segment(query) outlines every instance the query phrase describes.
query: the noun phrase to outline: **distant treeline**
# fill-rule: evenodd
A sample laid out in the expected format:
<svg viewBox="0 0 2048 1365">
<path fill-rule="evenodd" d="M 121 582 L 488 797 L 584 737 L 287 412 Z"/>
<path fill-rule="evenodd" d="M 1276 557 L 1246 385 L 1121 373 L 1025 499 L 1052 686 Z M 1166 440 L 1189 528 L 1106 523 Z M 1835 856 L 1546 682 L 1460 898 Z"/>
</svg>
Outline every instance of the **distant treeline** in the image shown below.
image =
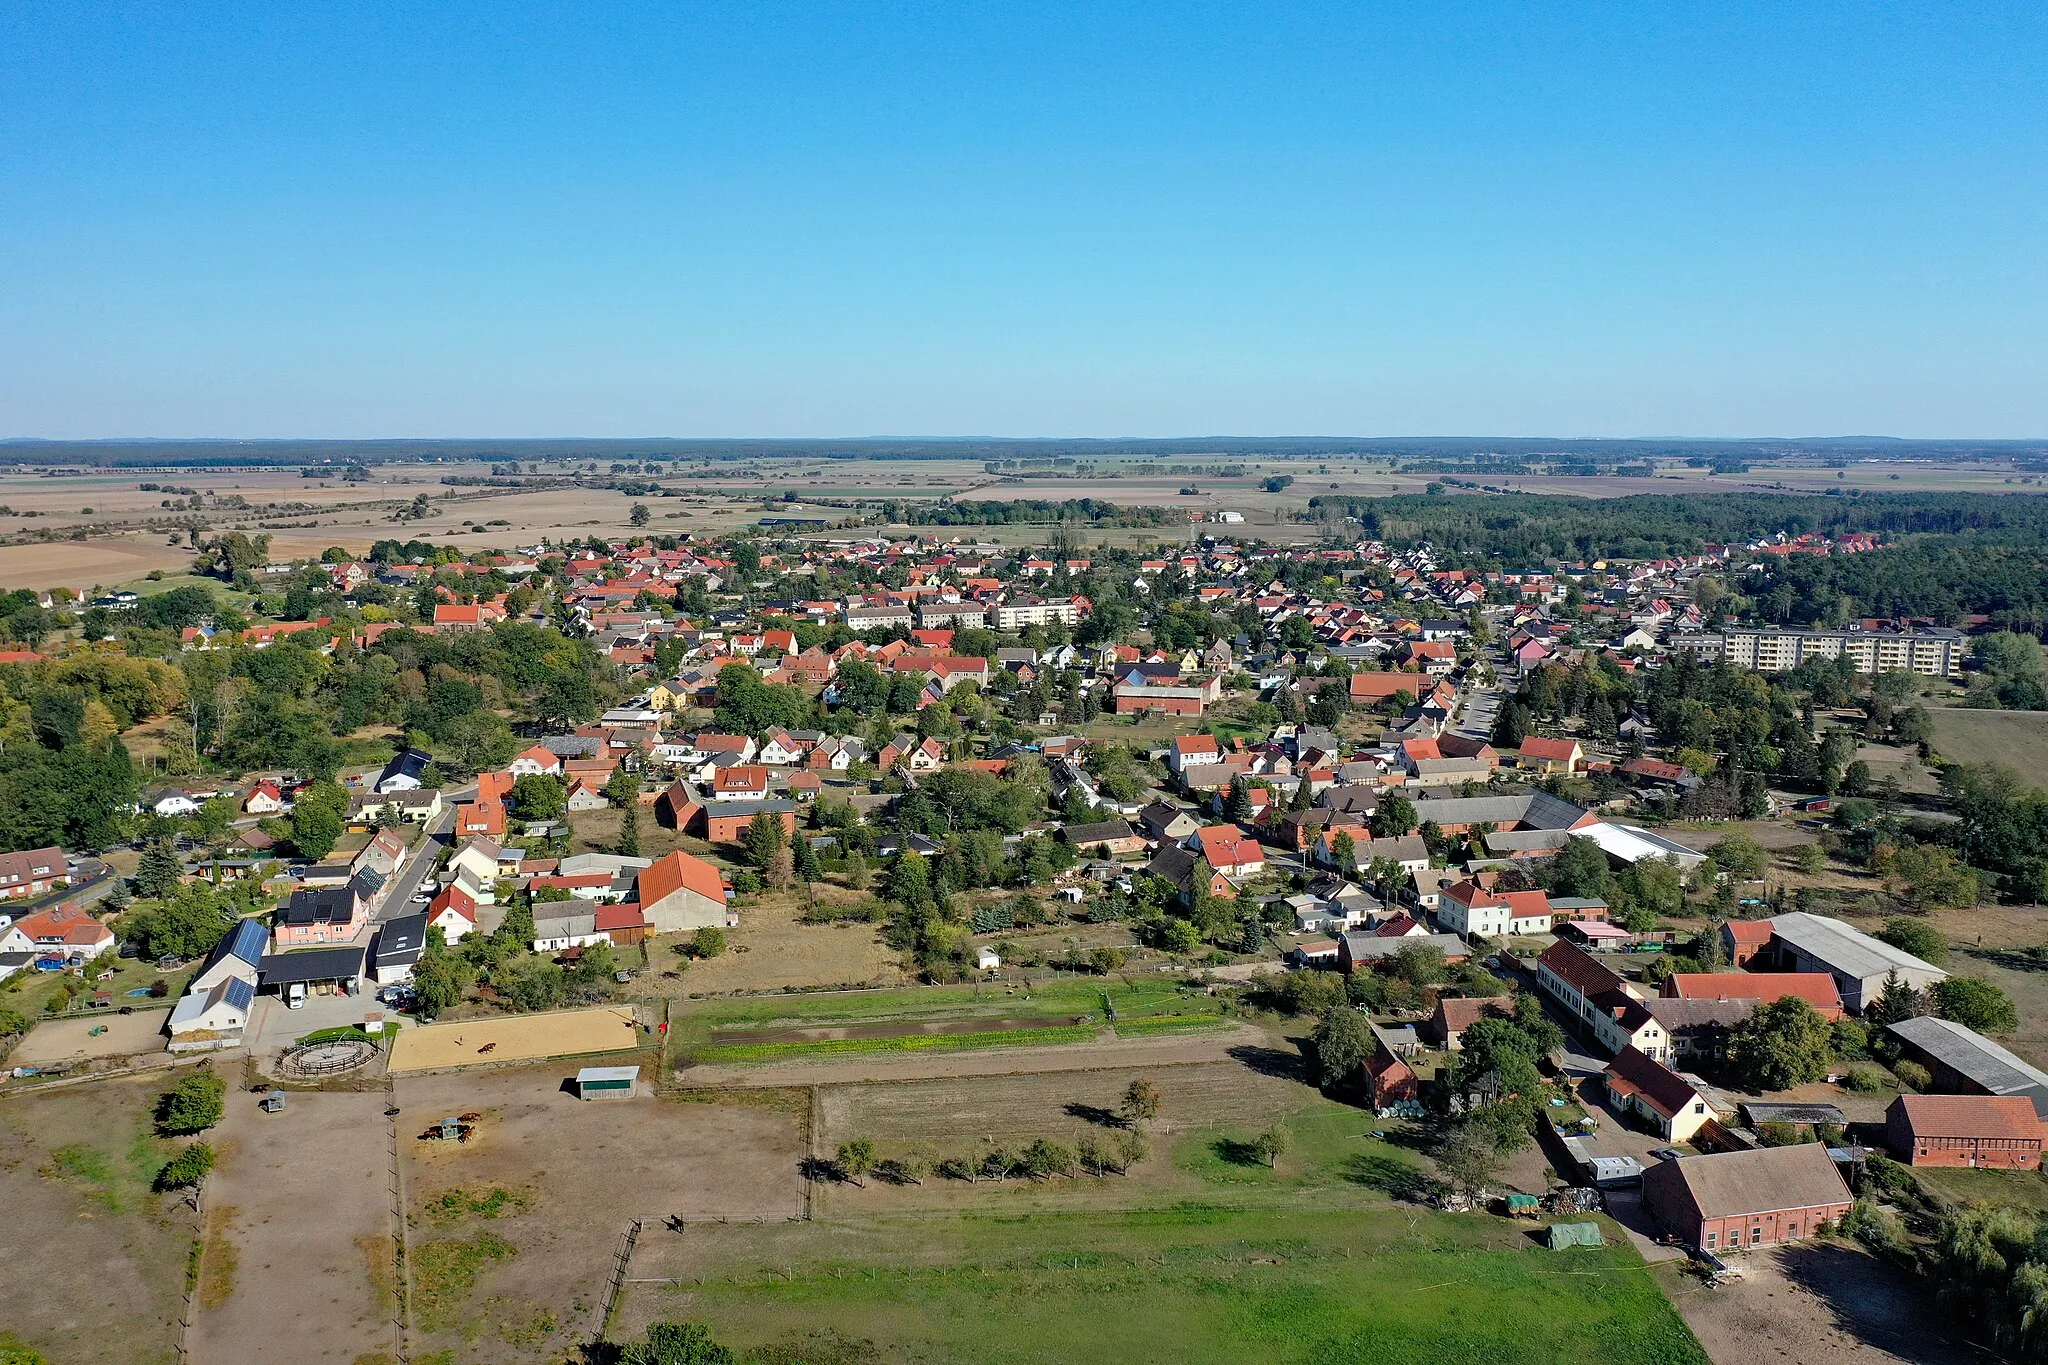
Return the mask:
<svg viewBox="0 0 2048 1365">
<path fill-rule="evenodd" d="M 623 460 L 642 458 L 734 460 L 789 458 L 995 461 L 1050 458 L 1163 458 L 1197 456 L 1312 458 L 1354 456 L 1462 463 L 1504 458 L 1609 465 L 1651 458 L 1745 462 L 1793 457 L 1949 460 L 2048 458 L 2048 443 L 2037 441 L 1929 441 L 1858 437 L 1785 440 L 1572 440 L 1536 438 L 1201 437 L 1162 439 L 1002 439 L 698 440 L 675 438 L 501 440 L 118 440 L 104 441 L 0 440 L 0 464 L 178 467 L 386 463 L 398 461 Z"/>
<path fill-rule="evenodd" d="M 1891 534 L 1968 532 L 2007 543 L 2048 544 L 2048 497 L 1962 493 L 1803 495 L 1743 493 L 1684 494 L 1595 499 L 1558 495 L 1512 494 L 1479 497 L 1414 495 L 1380 498 L 1321 496 L 1309 500 L 1311 511 L 1358 517 L 1366 535 L 1402 546 L 1425 542 L 1450 556 L 1527 567 L 1549 558 L 1637 558 L 1696 553 L 1706 544 L 1749 540 L 1773 534 L 1872 532 Z"/>
<path fill-rule="evenodd" d="M 1183 509 L 1157 506 L 1126 507 L 1090 498 L 1056 501 L 1017 499 L 1002 501 L 887 501 L 878 505 L 886 521 L 912 525 L 977 525 L 1083 523 L 1100 526 L 1126 526 L 1149 527 L 1186 524 L 1187 514 Z"/>
</svg>

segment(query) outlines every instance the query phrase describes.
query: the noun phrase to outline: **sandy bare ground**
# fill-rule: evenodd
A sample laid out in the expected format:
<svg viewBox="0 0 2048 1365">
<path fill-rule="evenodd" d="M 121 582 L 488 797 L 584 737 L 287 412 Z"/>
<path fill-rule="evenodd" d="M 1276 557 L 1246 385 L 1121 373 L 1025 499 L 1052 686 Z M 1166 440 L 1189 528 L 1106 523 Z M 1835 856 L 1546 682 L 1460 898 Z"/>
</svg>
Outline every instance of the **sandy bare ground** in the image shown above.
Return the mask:
<svg viewBox="0 0 2048 1365">
<path fill-rule="evenodd" d="M 1250 1026 L 1235 1026 L 1194 1035 L 932 1054 L 880 1053 L 860 1057 L 759 1066 L 715 1065 L 691 1067 L 676 1073 L 681 1084 L 693 1087 L 784 1087 L 920 1080 L 951 1077 L 995 1076 L 1217 1062 L 1229 1058 L 1233 1049 L 1268 1046 L 1268 1035 Z"/>
<path fill-rule="evenodd" d="M 389 1066 L 391 1073 L 632 1050 L 642 1046 L 634 1009 L 628 1005 L 593 1009 L 455 1022 L 404 1030 L 393 1043 Z"/>
<path fill-rule="evenodd" d="M 177 1360 L 178 1323 L 184 1290 L 184 1257 L 194 1234 L 195 1220 L 181 1198 L 149 1193 L 150 1163 L 137 1167 L 130 1158 L 163 1081 L 161 1077 L 106 1080 L 61 1091 L 19 1095 L 0 1105 L 0 1262 L 11 1268 L 11 1293 L 0 1315 L 0 1330 L 11 1331 L 55 1365 L 170 1365 Z M 90 1150 L 109 1178 L 98 1178 L 75 1158 Z"/>
<path fill-rule="evenodd" d="M 222 1239 L 210 1238 L 200 1283 L 232 1286 L 222 1303 L 198 1306 L 186 1345 L 193 1361 L 267 1360 L 355 1362 L 362 1355 L 394 1349 L 394 1302 L 380 1297 L 370 1278 L 365 1247 L 396 1235 L 391 1191 L 391 1152 L 383 1092 L 293 1093 L 281 1114 L 262 1113 L 253 1094 L 231 1090 L 225 1121 L 209 1136 L 222 1158 L 205 1191 L 209 1222 Z M 232 1247 L 232 1274 L 221 1258 Z"/>
<path fill-rule="evenodd" d="M 1664 1281 L 1678 1309 L 1716 1365 L 1753 1365 L 1759 1361 L 1784 1361 L 1802 1365 L 1950 1365 L 1954 1362 L 1997 1359 L 1958 1337 L 1932 1303 L 1932 1288 L 1850 1246 L 1837 1242 L 1813 1242 L 1743 1257 L 1744 1280 L 1714 1290 L 1688 1276 Z"/>
<path fill-rule="evenodd" d="M 110 1010 L 93 1015 L 49 1021 L 38 1025 L 17 1047 L 8 1059 L 12 1065 L 35 1066 L 77 1058 L 123 1057 L 164 1051 L 166 1039 L 162 1031 L 169 1013 L 158 1010 L 123 1016 Z M 97 1037 L 91 1036 L 93 1029 L 103 1027 L 106 1031 Z"/>
<path fill-rule="evenodd" d="M 597 1327 L 613 1253 L 628 1222 L 647 1219 L 641 1245 L 668 1236 L 660 1222 L 670 1215 L 782 1219 L 798 1217 L 804 1205 L 799 1166 L 806 1147 L 800 1109 L 771 1103 L 689 1103 L 643 1097 L 622 1101 L 584 1102 L 563 1091 L 569 1066 L 402 1077 L 396 1081 L 414 1262 L 432 1242 L 491 1233 L 516 1249 L 486 1268 L 471 1293 L 455 1296 L 443 1311 L 456 1324 L 418 1332 L 414 1359 L 434 1347 L 454 1347 L 459 1361 L 559 1360 Z M 444 1195 L 459 1190 L 474 1198 L 495 1188 L 517 1193 L 521 1205 L 496 1218 L 447 1217 Z M 461 1144 L 420 1140 L 414 1135 L 444 1113 L 479 1112 L 483 1117 L 476 1138 Z"/>
</svg>

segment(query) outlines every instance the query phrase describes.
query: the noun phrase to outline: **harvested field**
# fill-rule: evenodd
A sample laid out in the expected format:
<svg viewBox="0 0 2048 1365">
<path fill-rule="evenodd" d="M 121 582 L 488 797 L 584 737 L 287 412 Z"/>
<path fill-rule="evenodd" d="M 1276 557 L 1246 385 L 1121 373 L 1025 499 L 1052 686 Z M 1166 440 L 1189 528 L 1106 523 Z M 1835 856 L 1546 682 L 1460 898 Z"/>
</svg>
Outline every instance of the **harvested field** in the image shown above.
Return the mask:
<svg viewBox="0 0 2048 1365">
<path fill-rule="evenodd" d="M 1960 763 L 1996 763 L 2014 769 L 2036 787 L 2048 787 L 2048 712 L 1999 711 L 1958 708 L 1928 708 L 1934 724 L 1934 751 L 1944 758 Z"/>
<path fill-rule="evenodd" d="M 1888 745 L 1864 744 L 1858 748 L 1855 758 L 1870 765 L 1873 780 L 1880 782 L 1887 778 L 1897 782 L 1901 792 L 1911 795 L 1933 795 L 1940 789 L 1933 773 L 1921 763 L 1915 750 Z"/>
<path fill-rule="evenodd" d="M 4 1314 L 5 1329 L 58 1365 L 167 1365 L 176 1360 L 187 1252 L 197 1233 L 196 1220 L 181 1198 L 155 1195 L 149 1185 L 173 1148 L 149 1135 L 148 1116 L 163 1078 L 114 1079 L 66 1089 L 20 1094 L 0 1103 L 0 1203 L 8 1212 L 0 1224 L 0 1258 L 15 1270 L 14 1286 L 33 1284 L 33 1291 L 12 1294 Z"/>
<path fill-rule="evenodd" d="M 389 1067 L 392 1073 L 559 1057 L 572 1057 L 636 1050 L 646 1044 L 632 1006 L 612 1006 L 581 1010 L 469 1020 L 402 1030 L 392 1046 Z"/>
<path fill-rule="evenodd" d="M 0 589 L 67 586 L 82 590 L 121 583 L 159 569 L 169 573 L 183 570 L 193 560 L 189 547 L 164 545 L 160 536 L 123 536 L 85 541 L 0 546 Z"/>
<path fill-rule="evenodd" d="M 571 1066 L 401 1077 L 394 1088 L 408 1134 L 446 1113 L 480 1112 L 479 1133 L 466 1144 L 404 1140 L 416 1311 L 422 1328 L 420 1353 L 452 1346 L 461 1360 L 560 1360 L 595 1329 L 614 1252 L 629 1221 L 650 1220 L 641 1242 L 664 1236 L 658 1220 L 677 1212 L 708 1216 L 789 1218 L 803 1209 L 798 1164 L 805 1150 L 801 1106 L 774 1102 L 755 1104 L 687 1103 L 643 1098 L 585 1103 L 562 1090 Z"/>
<path fill-rule="evenodd" d="M 227 1116 L 210 1137 L 221 1157 L 205 1193 L 212 1220 L 198 1273 L 203 1291 L 188 1340 L 192 1360 L 259 1360 L 275 1355 L 278 1342 L 290 1341 L 292 1359 L 347 1364 L 364 1355 L 396 1349 L 397 1329 L 387 1279 L 382 1290 L 362 1243 L 393 1235 L 391 1152 L 383 1092 L 294 1092 L 280 1114 L 263 1113 L 251 1093 L 229 1091 Z"/>
</svg>

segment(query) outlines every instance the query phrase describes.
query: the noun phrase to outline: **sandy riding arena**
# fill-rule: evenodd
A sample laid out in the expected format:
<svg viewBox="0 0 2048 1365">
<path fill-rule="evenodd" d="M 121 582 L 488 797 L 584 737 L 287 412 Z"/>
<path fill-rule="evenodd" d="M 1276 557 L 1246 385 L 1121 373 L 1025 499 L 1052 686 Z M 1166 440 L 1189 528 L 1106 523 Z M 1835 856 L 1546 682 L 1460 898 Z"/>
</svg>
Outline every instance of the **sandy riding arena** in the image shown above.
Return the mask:
<svg viewBox="0 0 2048 1365">
<path fill-rule="evenodd" d="M 632 1007 L 623 1006 L 438 1024 L 403 1030 L 393 1044 L 389 1065 L 392 1073 L 481 1064 L 632 1050 L 644 1045 Z"/>
</svg>

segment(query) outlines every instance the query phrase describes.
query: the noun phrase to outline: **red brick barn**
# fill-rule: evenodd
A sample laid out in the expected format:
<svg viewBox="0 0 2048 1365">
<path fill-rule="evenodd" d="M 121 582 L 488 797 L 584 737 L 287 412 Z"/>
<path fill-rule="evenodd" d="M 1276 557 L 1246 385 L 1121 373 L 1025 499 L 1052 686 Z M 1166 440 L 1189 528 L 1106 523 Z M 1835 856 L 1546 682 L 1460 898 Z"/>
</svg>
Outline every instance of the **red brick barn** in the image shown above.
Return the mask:
<svg viewBox="0 0 2048 1365">
<path fill-rule="evenodd" d="M 2032 1170 L 2039 1168 L 2043 1149 L 2043 1126 L 2032 1100 L 2022 1096 L 1948 1095 L 1902 1095 L 1891 1104 L 1886 1117 L 1886 1140 L 1897 1159 L 1909 1165 L 1997 1169 Z"/>
<path fill-rule="evenodd" d="M 1836 1222 L 1850 1209 L 1854 1199 L 1822 1144 L 1810 1144 L 1680 1157 L 1653 1165 L 1642 1178 L 1644 1208 L 1684 1242 L 1711 1251 L 1731 1251 L 1795 1241 L 1811 1236 L 1821 1224 Z"/>
</svg>

